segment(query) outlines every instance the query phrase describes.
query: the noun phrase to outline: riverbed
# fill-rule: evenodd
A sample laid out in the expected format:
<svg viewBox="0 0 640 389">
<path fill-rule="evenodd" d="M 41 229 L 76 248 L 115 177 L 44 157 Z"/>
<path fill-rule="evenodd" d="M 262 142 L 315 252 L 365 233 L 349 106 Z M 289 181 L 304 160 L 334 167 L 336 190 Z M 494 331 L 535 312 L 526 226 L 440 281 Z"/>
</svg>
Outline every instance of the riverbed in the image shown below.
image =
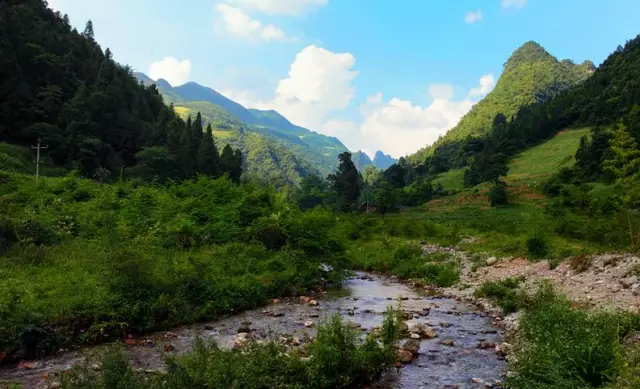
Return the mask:
<svg viewBox="0 0 640 389">
<path fill-rule="evenodd" d="M 408 325 L 422 324 L 435 330 L 437 337 L 432 339 L 421 339 L 419 355 L 412 362 L 392 371 L 378 387 L 383 388 L 425 389 L 490 387 L 500 380 L 506 365 L 491 347 L 478 347 L 483 344 L 499 343 L 500 335 L 488 315 L 468 303 L 449 298 L 428 296 L 423 290 L 412 288 L 394 278 L 366 273 L 359 273 L 345 281 L 341 288 L 332 289 L 313 298 L 314 302 L 307 298 L 278 301 L 268 306 L 251 310 L 217 321 L 186 326 L 136 339 L 127 339 L 124 346 L 134 367 L 146 370 L 159 370 L 164 367 L 163 353 L 178 354 L 189 351 L 198 336 L 206 341 L 215 341 L 222 347 L 234 347 L 238 341 L 238 332 L 248 332 L 250 338 L 261 340 L 273 339 L 295 347 L 311 340 L 315 334 L 315 327 L 326 317 L 339 313 L 352 325 L 365 333 L 381 325 L 384 313 L 389 305 L 398 306 L 412 315 L 406 319 Z M 99 351 L 98 347 L 77 351 L 63 352 L 56 356 L 28 362 L 19 367 L 0 368 L 0 382 L 14 382 L 22 384 L 24 388 L 44 388 L 44 375 L 70 368 L 72 364 L 81 360 L 85 354 Z"/>
</svg>

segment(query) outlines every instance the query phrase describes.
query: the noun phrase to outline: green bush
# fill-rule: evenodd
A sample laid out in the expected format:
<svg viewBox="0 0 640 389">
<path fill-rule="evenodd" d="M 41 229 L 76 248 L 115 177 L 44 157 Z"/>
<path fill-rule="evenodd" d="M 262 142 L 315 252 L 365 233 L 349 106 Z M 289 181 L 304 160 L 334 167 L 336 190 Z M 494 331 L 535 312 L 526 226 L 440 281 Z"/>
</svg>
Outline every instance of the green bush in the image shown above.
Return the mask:
<svg viewBox="0 0 640 389">
<path fill-rule="evenodd" d="M 523 294 L 519 290 L 520 285 L 524 280 L 523 276 L 519 278 L 506 278 L 506 279 L 494 282 L 485 282 L 475 292 L 476 297 L 484 297 L 488 298 L 499 306 L 504 314 L 512 313 L 517 311 L 522 307 L 523 301 Z"/>
<path fill-rule="evenodd" d="M 382 342 L 377 342 L 371 335 L 362 341 L 359 332 L 346 325 L 338 315 L 319 325 L 316 339 L 306 349 L 290 350 L 275 340 L 261 344 L 253 341 L 245 348 L 225 351 L 214 344 L 208 345 L 198 339 L 193 351 L 182 356 L 167 359 L 167 374 L 134 372 L 121 349 L 115 347 L 102 354 L 74 366 L 70 373 L 63 375 L 63 387 L 67 389 L 149 389 L 153 388 L 182 389 L 192 388 L 295 389 L 349 388 L 358 387 L 372 383 L 391 366 L 395 359 L 395 344 L 398 338 L 399 322 L 397 312 L 388 308 L 381 328 Z M 99 372 L 89 367 L 96 361 L 102 364 Z M 311 359 L 305 359 L 305 355 L 309 355 Z"/>
<path fill-rule="evenodd" d="M 551 285 L 545 282 L 527 302 L 526 310 L 520 322 L 519 330 L 520 342 L 510 368 L 515 374 L 507 379 L 507 386 L 514 389 L 543 388 L 555 389 L 568 388 L 597 388 L 613 382 L 623 369 L 623 353 L 621 340 L 628 331 L 639 326 L 638 318 L 631 315 L 606 311 L 587 311 L 573 308 L 569 300 L 555 293 Z"/>
<path fill-rule="evenodd" d="M 532 257 L 537 259 L 542 258 L 549 254 L 550 250 L 550 245 L 545 237 L 539 234 L 534 234 L 527 239 L 526 242 L 527 251 Z"/>
<path fill-rule="evenodd" d="M 502 181 L 495 181 L 488 193 L 488 197 L 490 204 L 492 207 L 500 205 L 504 205 L 508 203 L 508 197 L 506 188 L 506 184 Z"/>
</svg>

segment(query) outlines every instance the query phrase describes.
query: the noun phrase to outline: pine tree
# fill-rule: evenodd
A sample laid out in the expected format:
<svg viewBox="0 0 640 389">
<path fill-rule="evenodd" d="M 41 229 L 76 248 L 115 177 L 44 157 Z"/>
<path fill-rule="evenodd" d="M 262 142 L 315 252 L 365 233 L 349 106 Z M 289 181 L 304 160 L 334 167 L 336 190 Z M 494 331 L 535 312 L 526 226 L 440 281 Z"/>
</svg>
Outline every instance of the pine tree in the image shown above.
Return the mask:
<svg viewBox="0 0 640 389">
<path fill-rule="evenodd" d="M 192 135 L 193 149 L 198 150 L 200 146 L 203 135 L 203 126 L 202 117 L 200 112 L 198 112 L 195 120 L 192 126 Z"/>
<path fill-rule="evenodd" d="M 93 24 L 91 19 L 89 19 L 86 24 L 84 31 L 82 34 L 83 36 L 91 41 L 95 41 L 94 31 Z"/>
<path fill-rule="evenodd" d="M 626 126 L 620 122 L 614 132 L 610 148 L 613 157 L 604 162 L 604 170 L 617 180 L 621 184 L 625 184 L 631 177 L 639 172 L 640 168 L 640 151 L 637 143 Z"/>
<path fill-rule="evenodd" d="M 205 133 L 201 140 L 200 146 L 197 154 L 198 166 L 198 170 L 202 173 L 210 176 L 217 177 L 221 175 L 221 171 L 220 166 L 221 162 L 213 138 L 211 125 L 209 124 Z"/>
<path fill-rule="evenodd" d="M 235 162 L 233 150 L 228 143 L 223 149 L 220 158 L 220 168 L 223 174 L 227 174 L 230 176 L 234 168 Z"/>
<path fill-rule="evenodd" d="M 233 169 L 230 173 L 230 177 L 233 182 L 239 183 L 242 175 L 243 170 L 242 165 L 243 167 L 243 159 L 241 151 L 237 148 L 234 153 L 234 165 Z"/>
<path fill-rule="evenodd" d="M 357 201 L 360 195 L 360 176 L 354 164 L 351 159 L 351 153 L 345 152 L 339 155 L 340 164 L 336 173 L 329 175 L 328 179 L 337 197 L 337 208 L 342 211 L 347 211 L 355 209 L 357 206 Z"/>
</svg>

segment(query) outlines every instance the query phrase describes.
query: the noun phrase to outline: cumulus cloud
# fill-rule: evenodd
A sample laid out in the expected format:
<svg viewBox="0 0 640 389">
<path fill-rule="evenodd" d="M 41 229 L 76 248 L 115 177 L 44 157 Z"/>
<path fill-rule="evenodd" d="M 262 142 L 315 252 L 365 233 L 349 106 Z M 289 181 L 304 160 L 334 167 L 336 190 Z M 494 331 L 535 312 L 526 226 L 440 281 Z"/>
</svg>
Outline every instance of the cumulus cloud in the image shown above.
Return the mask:
<svg viewBox="0 0 640 389">
<path fill-rule="evenodd" d="M 487 94 L 492 90 L 495 85 L 495 80 L 492 74 L 488 74 L 481 77 L 479 81 L 479 86 L 471 89 L 469 92 L 469 97 L 481 97 Z"/>
<path fill-rule="evenodd" d="M 219 17 L 217 25 L 218 32 L 231 34 L 248 40 L 279 41 L 296 41 L 297 38 L 288 36 L 279 28 L 274 25 L 269 24 L 265 24 L 255 19 L 253 19 L 241 9 L 236 7 L 230 6 L 226 4 L 217 4 L 216 7 Z"/>
<path fill-rule="evenodd" d="M 248 107 L 262 109 L 274 109 L 296 124 L 324 134 L 338 137 L 350 150 L 381 150 L 395 157 L 406 155 L 432 143 L 457 124 L 479 99 L 490 91 L 494 85 L 493 75 L 481 76 L 477 86 L 469 89 L 462 99 L 456 99 L 453 86 L 449 84 L 431 84 L 427 88 L 431 103 L 423 106 L 411 101 L 395 97 L 386 100 L 381 92 L 369 95 L 359 107 L 361 120 L 346 120 L 335 118 L 339 113 L 349 106 L 355 95 L 353 81 L 357 74 L 354 55 L 347 53 L 337 53 L 311 44 L 299 52 L 290 66 L 288 76 L 278 82 L 272 98 L 261 100 L 250 100 L 251 95 L 228 91 L 224 94 Z"/>
<path fill-rule="evenodd" d="M 478 10 L 469 12 L 465 15 L 465 22 L 468 24 L 472 24 L 479 21 L 483 20 L 483 16 L 482 12 L 479 8 Z"/>
<path fill-rule="evenodd" d="M 447 99 L 447 100 L 452 98 L 454 93 L 453 86 L 449 84 L 430 84 L 428 90 L 429 96 L 433 99 Z"/>
<path fill-rule="evenodd" d="M 503 8 L 520 8 L 524 7 L 527 3 L 528 0 L 502 0 L 501 4 Z"/>
<path fill-rule="evenodd" d="M 300 51 L 290 66 L 288 77 L 280 80 L 275 90 L 274 97 L 267 101 L 246 102 L 250 107 L 262 109 L 275 109 L 294 123 L 315 130 L 321 129 L 328 114 L 345 109 L 354 97 L 355 91 L 351 83 L 358 73 L 353 68 L 355 64 L 355 58 L 349 53 L 336 53 L 314 45 L 309 45 Z"/>
<path fill-rule="evenodd" d="M 371 96 L 359 107 L 364 120 L 358 129 L 359 148 L 381 149 L 395 157 L 398 157 L 412 153 L 425 146 L 432 143 L 456 125 L 463 116 L 469 111 L 478 99 L 490 91 L 494 84 L 492 75 L 485 75 L 480 78 L 478 86 L 471 89 L 465 98 L 461 100 L 454 100 L 453 86 L 446 84 L 433 84 L 428 87 L 429 94 L 433 100 L 429 105 L 423 107 L 406 100 L 394 97 L 384 103 L 380 93 Z"/>
<path fill-rule="evenodd" d="M 162 78 L 169 82 L 173 86 L 181 85 L 189 81 L 191 73 L 191 62 L 187 60 L 180 61 L 172 57 L 166 57 L 163 59 L 151 64 L 148 73 L 149 77 L 155 80 Z"/>
<path fill-rule="evenodd" d="M 311 9 L 323 6 L 327 4 L 329 0 L 228 0 L 233 4 L 243 9 L 251 11 L 256 11 L 268 14 L 279 15 L 297 16 L 306 12 Z"/>
</svg>

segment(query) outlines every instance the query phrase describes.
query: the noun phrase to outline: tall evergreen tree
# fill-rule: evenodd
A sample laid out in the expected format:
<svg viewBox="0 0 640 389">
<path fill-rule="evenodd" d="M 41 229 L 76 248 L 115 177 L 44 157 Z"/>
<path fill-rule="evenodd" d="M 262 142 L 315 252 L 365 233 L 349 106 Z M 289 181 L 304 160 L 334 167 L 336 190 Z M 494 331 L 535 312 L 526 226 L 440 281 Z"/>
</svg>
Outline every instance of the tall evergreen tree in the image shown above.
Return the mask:
<svg viewBox="0 0 640 389">
<path fill-rule="evenodd" d="M 217 177 L 221 175 L 221 162 L 213 138 L 211 125 L 209 124 L 205 133 L 201 140 L 200 146 L 197 154 L 198 166 L 199 171 L 207 175 Z"/>
<path fill-rule="evenodd" d="M 629 179 L 640 171 L 640 151 L 637 143 L 625 125 L 620 122 L 613 134 L 610 146 L 612 157 L 604 162 L 604 169 L 621 184 L 626 183 Z"/>
<path fill-rule="evenodd" d="M 228 143 L 223 149 L 220 158 L 220 167 L 223 174 L 228 174 L 230 175 L 234 168 L 235 162 L 233 150 Z"/>
<path fill-rule="evenodd" d="M 236 149 L 234 153 L 234 164 L 233 169 L 230 173 L 230 177 L 233 182 L 239 183 L 243 170 L 243 158 L 240 149 Z"/>
<path fill-rule="evenodd" d="M 338 156 L 340 163 L 338 169 L 335 174 L 328 175 L 328 179 L 335 194 L 337 199 L 337 203 L 336 205 L 339 210 L 346 212 L 357 208 L 357 201 L 360 195 L 360 179 L 359 174 L 354 164 L 351 159 L 351 153 L 345 152 Z"/>
</svg>

